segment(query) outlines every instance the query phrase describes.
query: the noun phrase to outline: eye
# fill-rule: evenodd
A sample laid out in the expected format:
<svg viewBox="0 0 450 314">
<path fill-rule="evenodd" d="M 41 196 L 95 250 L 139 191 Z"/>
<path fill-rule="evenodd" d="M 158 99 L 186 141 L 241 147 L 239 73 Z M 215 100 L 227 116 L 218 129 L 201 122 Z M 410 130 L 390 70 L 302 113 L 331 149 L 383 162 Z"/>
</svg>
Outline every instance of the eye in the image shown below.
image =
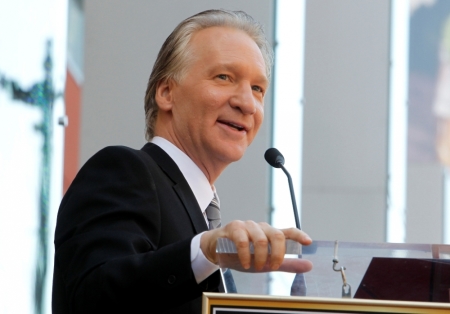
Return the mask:
<svg viewBox="0 0 450 314">
<path fill-rule="evenodd" d="M 262 93 L 264 92 L 263 88 L 259 87 L 261 86 L 254 85 L 253 87 L 252 85 L 252 90 Z"/>
<path fill-rule="evenodd" d="M 224 74 L 220 74 L 216 76 L 218 77 L 217 78 L 221 79 L 222 80 L 228 80 L 229 79 L 228 75 Z"/>
</svg>

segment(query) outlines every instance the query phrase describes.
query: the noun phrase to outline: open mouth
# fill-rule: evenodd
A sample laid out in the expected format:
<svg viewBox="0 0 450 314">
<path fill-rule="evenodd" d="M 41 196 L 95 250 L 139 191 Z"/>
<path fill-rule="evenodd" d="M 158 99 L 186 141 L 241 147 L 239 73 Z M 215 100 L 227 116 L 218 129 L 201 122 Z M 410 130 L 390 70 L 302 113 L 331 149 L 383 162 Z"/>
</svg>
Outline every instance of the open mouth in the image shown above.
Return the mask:
<svg viewBox="0 0 450 314">
<path fill-rule="evenodd" d="M 231 122 L 225 121 L 220 121 L 218 122 L 226 125 L 239 131 L 244 131 L 245 129 L 246 128 L 242 126 Z"/>
</svg>

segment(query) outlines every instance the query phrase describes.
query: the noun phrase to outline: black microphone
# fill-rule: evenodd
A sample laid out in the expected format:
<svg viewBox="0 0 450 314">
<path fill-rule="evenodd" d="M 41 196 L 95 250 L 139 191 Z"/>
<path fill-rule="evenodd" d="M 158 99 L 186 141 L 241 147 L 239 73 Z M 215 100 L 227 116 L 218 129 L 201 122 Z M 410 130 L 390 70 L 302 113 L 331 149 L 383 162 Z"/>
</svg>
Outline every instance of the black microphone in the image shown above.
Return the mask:
<svg viewBox="0 0 450 314">
<path fill-rule="evenodd" d="M 292 203 L 293 207 L 296 226 L 301 231 L 300 221 L 299 220 L 296 203 L 294 191 L 292 182 L 292 178 L 284 166 L 285 161 L 283 155 L 275 148 L 270 148 L 265 152 L 264 156 L 267 162 L 273 167 L 277 168 L 281 168 L 286 175 L 288 179 Z M 295 275 L 294 281 L 291 287 L 291 296 L 306 296 L 307 291 L 306 280 L 305 282 L 304 274 L 300 273 Z M 300 258 L 303 256 L 299 255 L 298 257 Z"/>
<path fill-rule="evenodd" d="M 294 190 L 293 188 L 292 179 L 289 173 L 284 166 L 285 159 L 284 158 L 282 154 L 275 148 L 270 148 L 265 152 L 264 156 L 266 161 L 273 167 L 277 168 L 281 168 L 286 175 L 287 176 L 289 185 L 292 203 L 294 214 L 296 225 L 296 226 L 300 231 L 301 229 L 300 222 L 299 220 Z"/>
</svg>

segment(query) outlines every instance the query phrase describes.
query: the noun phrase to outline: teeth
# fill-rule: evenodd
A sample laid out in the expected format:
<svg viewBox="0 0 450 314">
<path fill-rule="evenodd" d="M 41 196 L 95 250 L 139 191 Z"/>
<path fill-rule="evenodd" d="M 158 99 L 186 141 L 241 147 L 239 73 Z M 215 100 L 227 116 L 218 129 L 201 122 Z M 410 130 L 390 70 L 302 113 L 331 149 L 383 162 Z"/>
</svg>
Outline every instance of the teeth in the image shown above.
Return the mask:
<svg viewBox="0 0 450 314">
<path fill-rule="evenodd" d="M 232 123 L 228 123 L 229 126 L 230 124 L 230 126 L 235 128 L 240 131 L 244 129 L 244 128 L 238 125 Z"/>
<path fill-rule="evenodd" d="M 219 119 L 219 122 L 227 125 L 231 127 L 237 129 L 235 130 L 241 131 L 245 130 L 245 127 L 232 123 L 233 122 L 221 121 Z"/>
</svg>

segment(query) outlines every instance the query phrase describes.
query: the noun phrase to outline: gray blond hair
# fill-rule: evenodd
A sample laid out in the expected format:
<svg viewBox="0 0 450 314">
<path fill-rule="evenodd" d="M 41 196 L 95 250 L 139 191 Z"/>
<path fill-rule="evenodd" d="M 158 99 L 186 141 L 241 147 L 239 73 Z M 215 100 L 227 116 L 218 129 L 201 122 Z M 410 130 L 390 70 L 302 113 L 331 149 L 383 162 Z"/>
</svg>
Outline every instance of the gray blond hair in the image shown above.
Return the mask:
<svg viewBox="0 0 450 314">
<path fill-rule="evenodd" d="M 164 82 L 171 79 L 179 82 L 182 78 L 188 66 L 189 48 L 189 43 L 192 36 L 197 32 L 203 29 L 218 26 L 229 27 L 243 31 L 252 38 L 259 48 L 265 62 L 267 78 L 270 78 L 271 71 L 273 60 L 273 51 L 265 36 L 262 25 L 245 12 L 241 11 L 231 11 L 219 9 L 221 10 L 209 10 L 201 12 L 182 21 L 169 36 L 161 47 L 150 76 L 146 92 L 145 100 L 146 138 L 149 142 L 154 136 L 154 130 L 159 108 L 155 99 L 156 90 L 160 82 Z"/>
</svg>

